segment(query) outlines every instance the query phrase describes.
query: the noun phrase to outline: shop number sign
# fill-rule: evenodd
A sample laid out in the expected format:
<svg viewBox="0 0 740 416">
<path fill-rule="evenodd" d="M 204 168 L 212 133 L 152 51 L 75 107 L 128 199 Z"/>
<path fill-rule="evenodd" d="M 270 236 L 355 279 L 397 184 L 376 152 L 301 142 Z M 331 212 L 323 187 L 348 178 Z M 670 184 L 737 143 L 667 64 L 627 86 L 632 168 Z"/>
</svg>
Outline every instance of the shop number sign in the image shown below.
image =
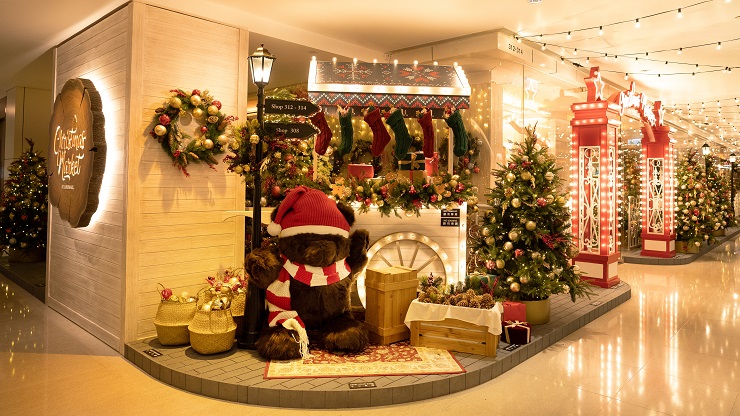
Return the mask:
<svg viewBox="0 0 740 416">
<path fill-rule="evenodd" d="M 443 209 L 441 212 L 441 227 L 460 227 L 460 209 L 450 209 L 452 210 Z"/>
<path fill-rule="evenodd" d="M 91 81 L 77 78 L 67 81 L 55 101 L 50 124 L 50 144 L 48 161 L 50 174 L 48 182 L 50 204 L 58 208 L 60 217 L 74 227 L 83 227 L 89 225 L 90 220 L 98 205 L 98 199 L 105 163 L 105 153 L 104 120 L 100 96 Z"/>
</svg>

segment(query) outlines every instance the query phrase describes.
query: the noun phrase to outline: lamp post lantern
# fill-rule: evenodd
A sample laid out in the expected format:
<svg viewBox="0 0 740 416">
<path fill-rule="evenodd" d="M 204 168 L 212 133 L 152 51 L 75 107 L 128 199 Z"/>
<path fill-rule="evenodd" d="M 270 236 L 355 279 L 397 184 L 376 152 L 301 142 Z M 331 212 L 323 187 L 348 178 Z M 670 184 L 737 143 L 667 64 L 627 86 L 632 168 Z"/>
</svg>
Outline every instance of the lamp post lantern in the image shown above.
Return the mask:
<svg viewBox="0 0 740 416">
<path fill-rule="evenodd" d="M 246 299 L 244 329 L 238 342 L 240 348 L 254 349 L 261 330 L 262 320 L 265 315 L 265 290 L 257 288 L 250 280 L 247 301 Z M 264 130 L 263 116 L 264 112 L 264 88 L 269 82 L 273 63 L 276 59 L 262 44 L 249 58 L 252 81 L 257 87 L 257 120 L 259 124 L 258 134 L 263 134 Z M 252 208 L 251 250 L 261 247 L 262 242 L 261 223 L 261 177 L 259 165 L 263 157 L 262 150 L 262 138 L 256 143 L 254 164 L 252 168 L 253 181 Z"/>
<path fill-rule="evenodd" d="M 702 155 L 704 156 L 705 162 L 705 173 L 708 173 L 709 167 L 710 162 L 709 161 L 708 156 L 710 152 L 710 146 L 706 143 L 702 145 Z"/>
<path fill-rule="evenodd" d="M 729 155 L 729 159 L 731 164 L 731 173 L 730 177 L 731 185 L 731 205 L 733 212 L 733 219 L 735 215 L 735 209 L 734 200 L 735 196 L 734 181 L 734 173 L 736 160 L 736 156 L 733 152 Z"/>
</svg>

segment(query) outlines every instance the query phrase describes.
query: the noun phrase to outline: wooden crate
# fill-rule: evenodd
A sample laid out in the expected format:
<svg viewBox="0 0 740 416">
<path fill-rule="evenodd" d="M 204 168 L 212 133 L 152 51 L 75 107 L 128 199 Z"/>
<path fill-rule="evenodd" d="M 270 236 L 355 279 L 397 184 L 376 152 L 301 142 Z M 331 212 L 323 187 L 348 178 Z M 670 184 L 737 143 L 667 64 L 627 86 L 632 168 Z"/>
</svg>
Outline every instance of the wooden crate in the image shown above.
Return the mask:
<svg viewBox="0 0 740 416">
<path fill-rule="evenodd" d="M 365 282 L 366 290 L 366 309 L 365 322 L 369 331 L 370 341 L 376 344 L 385 345 L 410 338 L 410 332 L 404 321 L 407 312 L 410 304 L 417 296 L 418 279 L 416 270 L 399 266 L 382 269 L 367 269 Z"/>
<path fill-rule="evenodd" d="M 411 345 L 424 347 L 437 348 L 488 356 L 495 357 L 500 337 L 489 332 L 487 326 L 481 326 L 455 319 L 448 318 L 442 321 L 411 321 Z"/>
</svg>

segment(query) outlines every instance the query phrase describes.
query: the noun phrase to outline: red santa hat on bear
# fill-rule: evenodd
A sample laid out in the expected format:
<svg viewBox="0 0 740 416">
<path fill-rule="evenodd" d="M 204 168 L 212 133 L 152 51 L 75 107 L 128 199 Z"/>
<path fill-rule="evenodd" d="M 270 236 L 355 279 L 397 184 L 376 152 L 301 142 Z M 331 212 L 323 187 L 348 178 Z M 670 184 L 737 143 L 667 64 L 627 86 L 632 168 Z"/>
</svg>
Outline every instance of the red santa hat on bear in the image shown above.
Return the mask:
<svg viewBox="0 0 740 416">
<path fill-rule="evenodd" d="M 303 186 L 298 186 L 288 192 L 286 197 L 279 206 L 275 218 L 267 227 L 268 233 L 273 236 L 287 237 L 305 233 L 340 235 L 345 238 L 349 236 L 350 225 L 337 207 L 335 202 L 321 191 Z"/>
</svg>

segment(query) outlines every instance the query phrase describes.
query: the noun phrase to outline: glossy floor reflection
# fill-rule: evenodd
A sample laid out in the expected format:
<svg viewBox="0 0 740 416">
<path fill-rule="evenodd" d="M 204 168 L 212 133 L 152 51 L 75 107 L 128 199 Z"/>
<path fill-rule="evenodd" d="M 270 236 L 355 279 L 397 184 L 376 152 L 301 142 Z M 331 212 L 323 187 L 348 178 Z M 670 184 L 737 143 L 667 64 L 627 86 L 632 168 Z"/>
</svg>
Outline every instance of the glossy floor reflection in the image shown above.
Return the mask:
<svg viewBox="0 0 740 416">
<path fill-rule="evenodd" d="M 502 414 L 543 415 L 657 415 L 668 414 L 740 416 L 740 291 L 740 259 L 735 252 L 735 244 L 727 243 L 691 264 L 678 266 L 619 265 L 620 276 L 632 286 L 632 299 L 501 376 L 480 386 L 444 397 L 399 406 L 344 410 L 294 410 L 250 406 L 210 399 L 178 390 L 154 380 L 97 340 L 4 278 L 0 277 L 0 323 L 3 329 L 0 341 L 0 415 L 182 415 L 199 414 L 302 415 L 320 412 L 360 415 L 435 414 L 496 415 Z"/>
</svg>

